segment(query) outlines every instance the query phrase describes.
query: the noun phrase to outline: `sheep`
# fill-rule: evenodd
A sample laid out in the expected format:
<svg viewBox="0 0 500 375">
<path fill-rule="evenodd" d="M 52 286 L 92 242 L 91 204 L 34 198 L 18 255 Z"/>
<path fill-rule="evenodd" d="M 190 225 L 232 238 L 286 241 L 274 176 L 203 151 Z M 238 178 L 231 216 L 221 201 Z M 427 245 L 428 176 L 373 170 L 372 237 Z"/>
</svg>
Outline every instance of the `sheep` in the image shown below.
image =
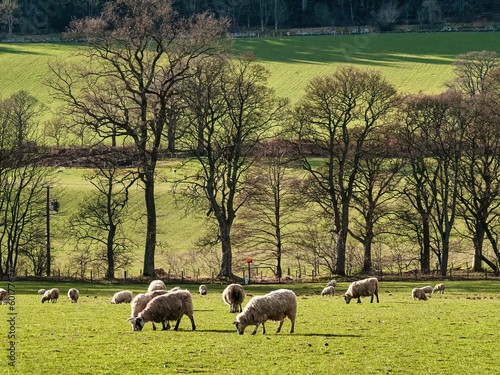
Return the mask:
<svg viewBox="0 0 500 375">
<path fill-rule="evenodd" d="M 130 303 L 132 300 L 133 295 L 131 291 L 123 291 L 115 293 L 111 301 L 111 304 Z"/>
<path fill-rule="evenodd" d="M 238 334 L 242 335 L 247 326 L 255 324 L 255 328 L 251 335 L 256 334 L 259 325 L 262 324 L 262 334 L 265 334 L 265 323 L 267 320 L 280 321 L 276 333 L 280 332 L 285 318 L 288 317 L 291 321 L 291 328 L 290 333 L 294 333 L 294 327 L 297 308 L 297 302 L 295 293 L 287 289 L 280 289 L 261 296 L 257 296 L 252 298 L 241 313 L 237 315 L 235 322 L 232 323 L 236 325 Z"/>
<path fill-rule="evenodd" d="M 412 291 L 412 296 L 413 300 L 422 300 L 426 301 L 427 300 L 427 296 L 423 288 L 414 288 Z"/>
<path fill-rule="evenodd" d="M 77 301 L 79 297 L 79 291 L 75 288 L 71 288 L 70 290 L 69 288 L 68 295 L 67 293 L 69 299 L 70 299 L 72 303 L 77 303 Z"/>
<path fill-rule="evenodd" d="M 37 293 L 39 294 L 37 295 L 42 295 L 47 291 L 45 289 L 40 289 Z"/>
<path fill-rule="evenodd" d="M 420 288 L 421 289 L 427 294 L 429 294 L 429 298 L 431 296 L 433 288 L 431 287 L 433 286 L 427 286 Z"/>
<path fill-rule="evenodd" d="M 335 288 L 332 286 L 326 286 L 321 293 L 321 296 L 325 296 L 329 295 L 334 296 Z"/>
<path fill-rule="evenodd" d="M 335 288 L 337 283 L 336 280 L 332 280 L 326 285 L 328 286 L 326 287 L 331 286 Z"/>
<path fill-rule="evenodd" d="M 377 303 L 379 303 L 379 299 L 378 295 L 379 289 L 378 282 L 377 278 L 369 278 L 357 281 L 350 284 L 349 288 L 345 294 L 345 301 L 348 305 L 350 300 L 357 297 L 357 303 L 361 303 L 360 296 L 371 296 L 371 303 L 373 303 L 373 295 L 375 295 L 377 299 Z"/>
<path fill-rule="evenodd" d="M 168 292 L 171 292 L 181 290 L 180 287 L 177 286 L 173 288 Z"/>
<path fill-rule="evenodd" d="M 200 285 L 199 290 L 200 295 L 202 295 L 202 296 L 207 294 L 207 287 L 204 285 Z"/>
<path fill-rule="evenodd" d="M 241 305 L 245 298 L 245 293 L 242 286 L 239 284 L 229 284 L 225 289 L 222 296 L 223 300 L 230 308 L 230 313 L 234 313 L 238 312 L 242 312 L 242 308 Z"/>
<path fill-rule="evenodd" d="M 432 292 L 435 293 L 439 291 L 441 291 L 441 294 L 444 294 L 445 286 L 445 284 L 441 283 L 439 284 L 437 284 L 434 288 Z"/>
<path fill-rule="evenodd" d="M 183 315 L 186 315 L 190 318 L 192 326 L 192 330 L 195 330 L 196 328 L 193 316 L 193 311 L 194 311 L 190 292 L 186 290 L 178 290 L 180 291 L 171 292 L 155 297 L 149 302 L 144 310 L 139 313 L 137 317 L 132 317 L 128 319 L 131 323 L 134 331 L 141 331 L 145 324 L 150 321 L 163 324 L 163 330 L 169 329 L 168 321 L 173 320 L 177 320 L 174 330 L 178 330 L 180 321 Z"/>
<path fill-rule="evenodd" d="M 148 292 L 151 292 L 155 290 L 166 290 L 166 287 L 163 281 L 161 280 L 155 280 L 151 282 L 148 288 Z"/>
<path fill-rule="evenodd" d="M 51 301 L 52 303 L 56 303 L 59 297 L 60 293 L 58 288 L 52 288 L 54 289 L 47 290 L 44 294 L 41 300 L 42 304 L 43 303 L 46 301 Z"/>
<path fill-rule="evenodd" d="M 1 288 L 0 289 L 0 301 L 2 304 L 6 304 L 8 303 L 8 299 L 9 297 L 8 293 L 5 289 Z"/>
<path fill-rule="evenodd" d="M 133 300 L 131 304 L 131 317 L 138 317 L 139 313 L 144 310 L 148 303 L 154 298 L 160 295 L 169 293 L 169 291 L 161 290 L 157 290 L 146 294 L 142 293 L 138 294 Z M 156 330 L 156 327 L 153 321 L 153 330 Z"/>
</svg>

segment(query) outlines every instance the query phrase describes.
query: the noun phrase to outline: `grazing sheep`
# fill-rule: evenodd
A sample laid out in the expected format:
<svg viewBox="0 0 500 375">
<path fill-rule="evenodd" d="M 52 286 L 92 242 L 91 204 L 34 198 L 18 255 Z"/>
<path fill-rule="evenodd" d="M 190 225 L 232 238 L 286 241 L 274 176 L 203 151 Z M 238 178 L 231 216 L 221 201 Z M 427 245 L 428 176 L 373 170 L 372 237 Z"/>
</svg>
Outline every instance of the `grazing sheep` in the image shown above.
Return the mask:
<svg viewBox="0 0 500 375">
<path fill-rule="evenodd" d="M 123 291 L 115 293 L 111 301 L 111 304 L 130 303 L 132 300 L 133 295 L 131 291 Z"/>
<path fill-rule="evenodd" d="M 4 289 L 0 288 L 0 302 L 3 304 L 7 304 L 8 302 L 8 292 Z"/>
<path fill-rule="evenodd" d="M 337 283 L 336 280 L 331 280 L 327 285 L 327 286 L 331 286 L 335 288 Z"/>
<path fill-rule="evenodd" d="M 166 290 L 166 287 L 163 281 L 161 280 L 155 280 L 151 282 L 148 288 L 148 292 L 151 292 L 157 290 Z"/>
<path fill-rule="evenodd" d="M 190 292 L 186 290 L 178 290 L 180 291 L 170 292 L 156 297 L 151 300 L 144 309 L 144 310 L 139 313 L 137 317 L 132 317 L 128 319 L 131 323 L 134 331 L 141 331 L 145 324 L 150 321 L 163 324 L 163 330 L 168 330 L 170 327 L 168 323 L 171 320 L 176 320 L 176 324 L 174 330 L 178 330 L 180 321 L 183 315 L 186 315 L 190 318 L 192 326 L 192 330 L 196 329 L 193 316 L 193 311 L 194 311 Z"/>
<path fill-rule="evenodd" d="M 427 294 L 429 294 L 429 297 L 432 293 L 432 289 L 433 290 L 432 286 L 427 286 L 420 288 L 421 289 Z"/>
<path fill-rule="evenodd" d="M 362 280 L 356 281 L 350 284 L 349 288 L 345 294 L 345 302 L 349 305 L 350 300 L 356 298 L 358 299 L 357 303 L 361 303 L 360 296 L 371 296 L 371 303 L 373 303 L 373 295 L 375 295 L 377 299 L 377 303 L 379 303 L 379 299 L 378 295 L 379 289 L 378 282 L 377 278 L 368 278 Z"/>
<path fill-rule="evenodd" d="M 60 293 L 58 288 L 52 288 L 54 289 L 47 290 L 44 294 L 41 300 L 42 304 L 43 303 L 46 301 L 51 301 L 52 303 L 56 303 L 59 297 Z"/>
<path fill-rule="evenodd" d="M 439 291 L 441 291 L 441 294 L 444 294 L 445 286 L 445 284 L 441 283 L 439 284 L 437 284 L 434 288 L 432 292 L 435 293 Z"/>
<path fill-rule="evenodd" d="M 39 295 L 43 295 L 46 291 L 45 289 L 41 289 L 37 292 Z"/>
<path fill-rule="evenodd" d="M 71 301 L 73 303 L 77 303 L 77 301 L 79 297 L 79 291 L 75 288 L 71 288 L 68 292 L 68 297 Z"/>
<path fill-rule="evenodd" d="M 257 296 L 252 298 L 241 313 L 237 315 L 236 320 L 233 324 L 235 324 L 239 334 L 242 335 L 247 326 L 255 324 L 255 328 L 251 335 L 256 334 L 259 325 L 262 324 L 262 333 L 265 334 L 265 326 L 264 324 L 267 320 L 280 321 L 276 333 L 280 332 L 282 326 L 285 318 L 288 317 L 291 321 L 291 328 L 290 333 L 294 333 L 294 327 L 297 308 L 297 300 L 294 292 L 286 289 L 280 289 L 261 296 Z"/>
<path fill-rule="evenodd" d="M 168 292 L 172 292 L 176 291 L 181 290 L 181 288 L 177 286 L 173 288 Z"/>
<path fill-rule="evenodd" d="M 329 295 L 334 296 L 335 288 L 332 286 L 326 286 L 321 293 L 321 296 L 325 296 Z"/>
<path fill-rule="evenodd" d="M 207 293 L 207 287 L 204 285 L 200 285 L 199 290 L 200 295 L 206 295 Z"/>
<path fill-rule="evenodd" d="M 242 308 L 241 305 L 245 298 L 245 293 L 242 286 L 239 284 L 229 284 L 225 289 L 222 296 L 223 300 L 230 308 L 230 313 L 234 313 L 238 312 L 242 312 Z"/>
<path fill-rule="evenodd" d="M 138 317 L 139 313 L 144 310 L 148 303 L 154 298 L 160 295 L 169 293 L 169 291 L 161 290 L 157 290 L 146 294 L 142 293 L 138 294 L 133 300 L 131 304 L 131 317 Z M 153 330 L 156 330 L 156 327 L 153 321 Z"/>
<path fill-rule="evenodd" d="M 425 292 L 422 288 L 414 288 L 412 291 L 412 296 L 413 300 L 422 300 L 426 301 L 427 300 L 427 296 Z"/>
</svg>

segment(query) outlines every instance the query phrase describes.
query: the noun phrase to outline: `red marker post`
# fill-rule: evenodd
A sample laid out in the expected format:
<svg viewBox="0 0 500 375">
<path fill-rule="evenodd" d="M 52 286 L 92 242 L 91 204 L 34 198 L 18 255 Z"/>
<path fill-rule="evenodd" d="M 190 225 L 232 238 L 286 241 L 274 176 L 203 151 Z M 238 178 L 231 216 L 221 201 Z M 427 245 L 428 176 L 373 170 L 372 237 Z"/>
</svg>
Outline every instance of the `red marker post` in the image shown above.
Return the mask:
<svg viewBox="0 0 500 375">
<path fill-rule="evenodd" d="M 246 258 L 246 261 L 248 265 L 248 284 L 250 281 L 250 265 L 252 262 L 252 258 Z"/>
</svg>

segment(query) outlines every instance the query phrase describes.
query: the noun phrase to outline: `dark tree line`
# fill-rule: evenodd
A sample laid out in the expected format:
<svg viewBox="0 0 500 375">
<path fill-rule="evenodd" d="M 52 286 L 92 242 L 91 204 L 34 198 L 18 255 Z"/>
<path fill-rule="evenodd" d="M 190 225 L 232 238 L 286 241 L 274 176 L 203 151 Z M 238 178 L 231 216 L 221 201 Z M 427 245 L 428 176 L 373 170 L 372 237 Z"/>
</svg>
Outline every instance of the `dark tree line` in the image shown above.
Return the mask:
<svg viewBox="0 0 500 375">
<path fill-rule="evenodd" d="M 411 0 L 405 1 L 389 0 L 335 0 L 331 1 L 317 0 L 303 0 L 299 1 L 283 0 L 242 0 L 238 1 L 218 0 L 178 0 L 172 6 L 183 17 L 189 17 L 194 14 L 210 11 L 219 17 L 226 17 L 231 21 L 231 31 L 275 29 L 309 27 L 373 25 L 383 31 L 389 30 L 396 24 L 415 24 L 432 26 L 442 22 L 471 22 L 477 20 L 498 21 L 497 15 L 500 11 L 500 4 L 494 1 L 486 0 L 469 1 L 465 0 Z M 74 1 L 56 0 L 39 1 L 35 0 L 2 0 L 0 7 L 0 19 L 5 33 L 34 34 L 46 34 L 65 31 L 72 20 L 101 15 L 106 4 L 114 1 L 108 0 L 78 0 Z"/>
</svg>

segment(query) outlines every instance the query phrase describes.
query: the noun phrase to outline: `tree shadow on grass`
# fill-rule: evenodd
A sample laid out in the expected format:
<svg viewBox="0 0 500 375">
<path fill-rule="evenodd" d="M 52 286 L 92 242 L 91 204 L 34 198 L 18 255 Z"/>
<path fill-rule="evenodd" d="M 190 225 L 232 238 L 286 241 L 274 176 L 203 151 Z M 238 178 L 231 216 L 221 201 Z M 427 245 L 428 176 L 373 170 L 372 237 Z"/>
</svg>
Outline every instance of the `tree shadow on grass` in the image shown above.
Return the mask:
<svg viewBox="0 0 500 375">
<path fill-rule="evenodd" d="M 17 50 L 14 46 L 8 45 L 10 46 L 1 46 L 0 49 L 0 54 L 15 54 L 34 55 L 46 55 L 43 53 L 41 53 L 37 51 L 29 51 L 25 49 L 21 50 Z"/>
</svg>

